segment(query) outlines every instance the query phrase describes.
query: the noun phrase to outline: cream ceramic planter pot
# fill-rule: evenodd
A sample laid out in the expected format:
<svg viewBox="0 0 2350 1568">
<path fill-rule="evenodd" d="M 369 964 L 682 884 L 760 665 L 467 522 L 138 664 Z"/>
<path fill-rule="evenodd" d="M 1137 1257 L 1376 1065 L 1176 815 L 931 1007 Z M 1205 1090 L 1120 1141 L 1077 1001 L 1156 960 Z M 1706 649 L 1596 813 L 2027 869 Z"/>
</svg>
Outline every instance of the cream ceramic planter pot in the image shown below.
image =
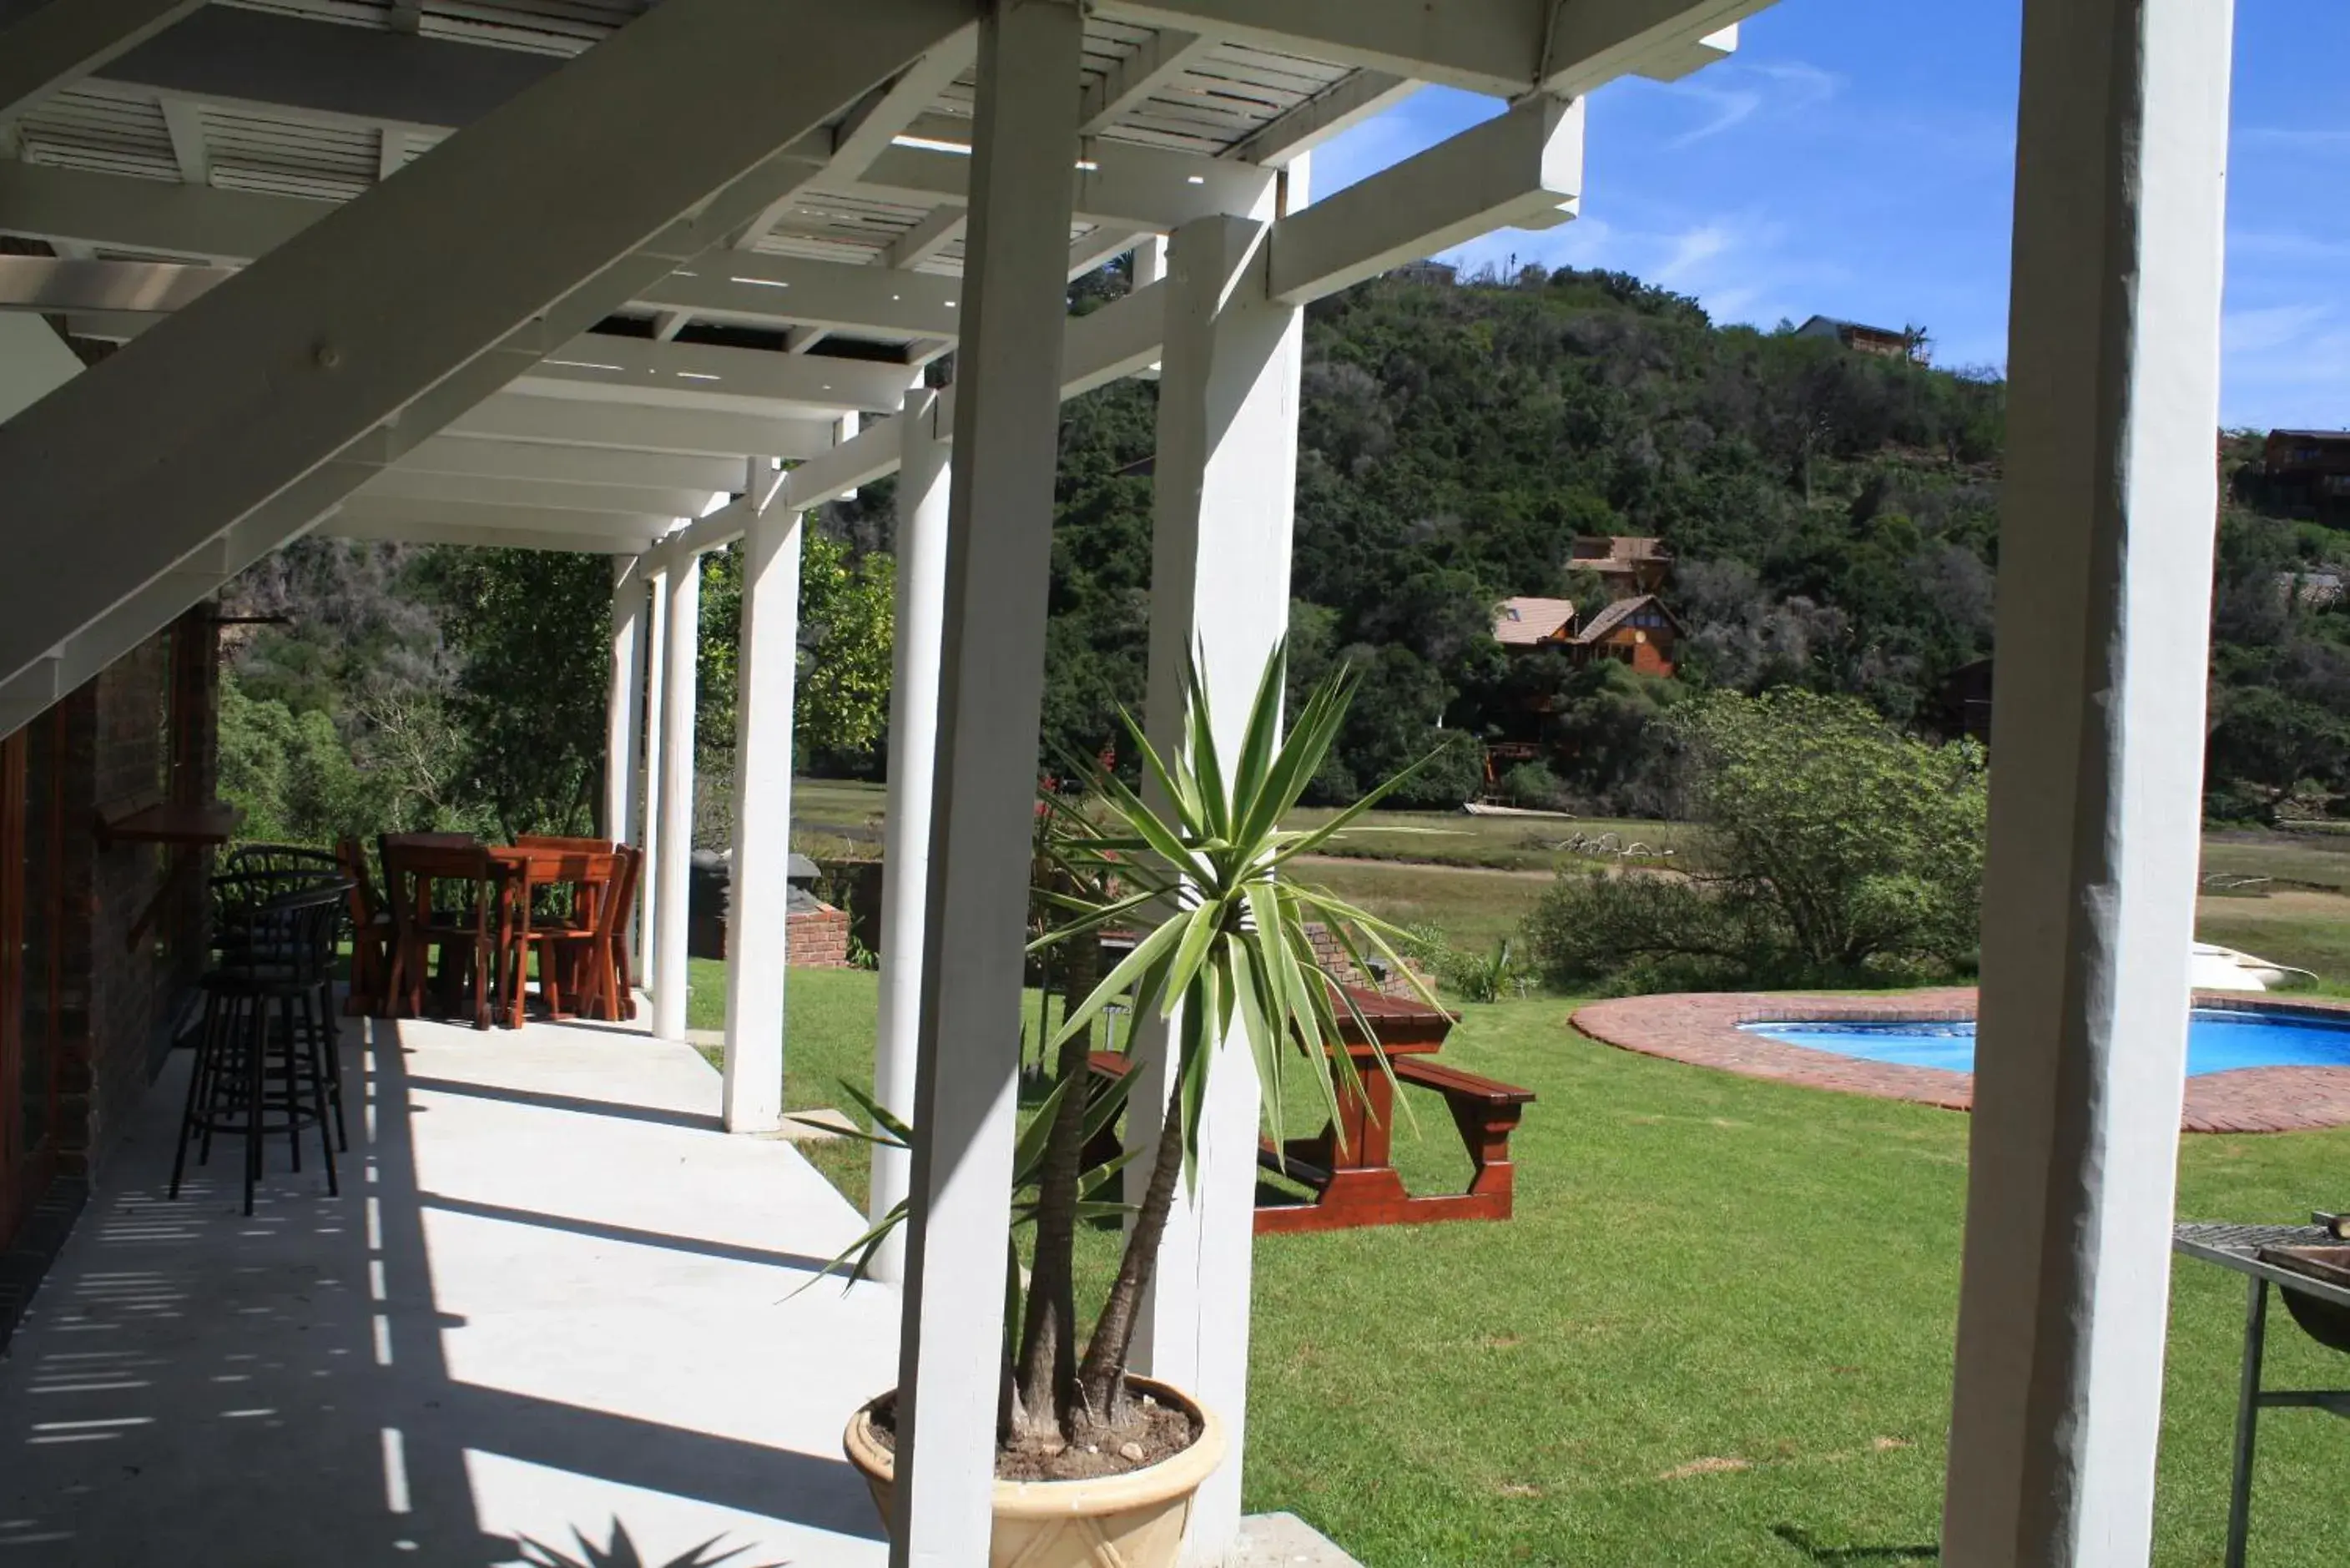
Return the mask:
<svg viewBox="0 0 2350 1568">
<path fill-rule="evenodd" d="M 1137 1568 L 1175 1568 L 1196 1492 L 1223 1457 L 1226 1440 L 1216 1417 L 1176 1387 L 1135 1376 L 1128 1386 L 1191 1413 L 1201 1431 L 1190 1448 L 1155 1465 L 1125 1474 L 1085 1480 L 995 1483 L 989 1568 L 1096 1568 L 1106 1562 Z M 844 1437 L 845 1456 L 865 1476 L 887 1528 L 890 1518 L 894 1479 L 893 1455 L 876 1439 L 871 1420 L 873 1409 L 894 1397 L 894 1393 L 876 1399 L 853 1416 Z"/>
</svg>

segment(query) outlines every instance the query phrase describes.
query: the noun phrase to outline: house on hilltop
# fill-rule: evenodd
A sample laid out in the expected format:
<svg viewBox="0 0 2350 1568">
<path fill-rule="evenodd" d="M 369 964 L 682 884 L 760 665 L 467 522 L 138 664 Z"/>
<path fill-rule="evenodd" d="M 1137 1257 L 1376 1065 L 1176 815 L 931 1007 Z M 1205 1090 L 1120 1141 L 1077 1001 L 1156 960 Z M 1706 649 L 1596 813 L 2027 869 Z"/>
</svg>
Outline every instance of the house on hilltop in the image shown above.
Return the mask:
<svg viewBox="0 0 2350 1568">
<path fill-rule="evenodd" d="M 1459 269 L 1455 265 L 1432 259 L 1422 259 L 1403 264 L 1388 270 L 1385 275 L 1397 281 L 1440 287 L 1451 287 L 1457 284 Z"/>
<path fill-rule="evenodd" d="M 1886 358 L 1906 359 L 1913 356 L 1916 340 L 1908 331 L 1884 328 L 1814 314 L 1794 331 L 1796 337 L 1834 338 L 1848 349 Z"/>
<path fill-rule="evenodd" d="M 1620 600 L 1660 591 L 1671 573 L 1672 556 L 1659 538 L 1633 536 L 1580 535 L 1572 540 L 1566 565 L 1570 570 L 1586 570 L 1598 575 L 1611 600 Z"/>
<path fill-rule="evenodd" d="M 1579 631 L 1565 640 L 1570 656 L 1579 667 L 1600 658 L 1614 658 L 1641 673 L 1669 678 L 1675 670 L 1674 648 L 1684 628 L 1674 615 L 1651 593 L 1611 603 Z"/>
<path fill-rule="evenodd" d="M 2350 431 L 2288 430 L 2271 430 L 2262 448 L 2262 471 L 2271 486 L 2281 493 L 2298 493 L 2298 497 L 2312 504 L 2350 500 Z"/>
</svg>

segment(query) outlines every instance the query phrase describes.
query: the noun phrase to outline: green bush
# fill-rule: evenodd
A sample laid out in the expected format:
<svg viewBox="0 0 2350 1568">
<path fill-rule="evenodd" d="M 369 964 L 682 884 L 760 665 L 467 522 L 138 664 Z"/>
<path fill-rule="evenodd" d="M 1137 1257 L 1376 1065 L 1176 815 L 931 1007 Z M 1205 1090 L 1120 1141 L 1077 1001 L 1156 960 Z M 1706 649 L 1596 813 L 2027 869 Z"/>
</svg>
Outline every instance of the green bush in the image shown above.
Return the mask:
<svg viewBox="0 0 2350 1568">
<path fill-rule="evenodd" d="M 1547 766 L 1538 762 L 1525 762 L 1508 769 L 1500 779 L 1500 792 L 1508 804 L 1522 808 L 1545 810 L 1564 809 L 1565 792 L 1559 780 Z"/>
<path fill-rule="evenodd" d="M 1691 808 L 1704 833 L 1694 862 L 1705 870 L 1693 876 L 1564 874 L 1529 919 L 1529 936 L 1544 981 L 1565 989 L 1652 990 L 1876 981 L 1958 971 L 1971 964 L 1977 943 L 1987 790 L 1984 753 L 1970 742 L 1939 747 L 1899 735 L 1856 701 L 1788 690 L 1752 700 L 1721 693 L 1680 709 L 1671 719 L 1687 748 Z"/>
</svg>

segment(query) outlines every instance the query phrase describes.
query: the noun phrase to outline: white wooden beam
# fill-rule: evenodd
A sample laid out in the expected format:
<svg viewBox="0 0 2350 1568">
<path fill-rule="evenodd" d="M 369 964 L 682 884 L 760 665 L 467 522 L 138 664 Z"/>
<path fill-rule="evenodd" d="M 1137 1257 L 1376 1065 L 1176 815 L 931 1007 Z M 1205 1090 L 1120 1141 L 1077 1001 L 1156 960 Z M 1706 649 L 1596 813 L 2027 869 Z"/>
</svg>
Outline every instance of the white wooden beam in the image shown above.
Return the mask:
<svg viewBox="0 0 2350 1568">
<path fill-rule="evenodd" d="M 220 262 L 246 261 L 268 252 L 336 210 L 331 203 L 28 164 L 16 160 L 0 160 L 0 223 L 7 232 L 54 242 L 83 242 L 120 249 L 151 250 Z"/>
<path fill-rule="evenodd" d="M 2195 904 L 2217 482 L 2210 444 L 2219 421 L 2220 337 L 2232 6 L 2224 0 L 2026 0 L 2023 20 L 1993 729 L 1995 751 L 1982 918 L 1981 982 L 1942 1560 L 1950 1568 L 2143 1564 L 2150 1554 Z"/>
<path fill-rule="evenodd" d="M 312 531 L 318 536 L 405 544 L 523 549 L 556 553 L 599 555 L 639 551 L 651 544 L 650 535 L 622 535 L 602 531 L 547 531 L 483 525 L 439 519 L 423 511 L 411 514 L 364 514 L 348 517 L 338 510 L 319 521 Z"/>
<path fill-rule="evenodd" d="M 829 449 L 831 426 L 828 420 L 587 400 L 572 398 L 535 397 L 509 391 L 494 394 L 446 425 L 447 434 L 592 447 L 612 446 L 663 452 L 733 456 L 761 453 L 788 458 L 812 457 Z"/>
<path fill-rule="evenodd" d="M 803 529 L 801 514 L 773 506 L 749 523 L 743 559 L 735 746 L 733 853 L 730 871 L 723 1113 L 729 1132 L 772 1133 L 781 1121 L 785 1056 L 790 841 L 795 684 Z"/>
<path fill-rule="evenodd" d="M 384 124 L 445 130 L 469 126 L 564 67 L 561 57 L 223 5 L 200 5 L 177 25 L 109 62 L 99 73 L 101 88 L 113 84 L 245 111 L 263 105 L 295 109 L 362 129 Z M 68 0 L 68 8 L 94 9 L 84 0 Z"/>
<path fill-rule="evenodd" d="M 1229 156 L 1243 161 L 1279 166 L 1348 129 L 1400 103 L 1424 85 L 1409 78 L 1370 69 L 1357 69 L 1311 99 L 1251 135 L 1231 150 Z"/>
<path fill-rule="evenodd" d="M 1084 26 L 1079 9 L 1058 0 L 1000 0 L 982 23 L 965 327 L 959 374 L 929 910 L 925 933 L 898 1415 L 892 1568 L 976 1562 L 990 1529 L 1017 1071 L 1017 1046 L 1061 381 L 1070 183 L 1064 176 L 1074 138 Z"/>
<path fill-rule="evenodd" d="M 325 534 L 353 537 L 394 537 L 398 528 L 428 529 L 438 537 L 453 539 L 458 533 L 479 536 L 468 542 L 499 544 L 507 536 L 568 537 L 597 540 L 598 553 L 612 554 L 623 549 L 640 551 L 675 524 L 673 515 L 459 501 L 418 500 L 394 495 L 375 495 L 361 492 L 349 494 L 319 528 Z"/>
<path fill-rule="evenodd" d="M 1097 270 L 1119 254 L 1130 250 L 1152 236 L 1152 232 L 1118 225 L 1097 226 L 1071 243 L 1066 275 L 1073 281 Z"/>
<path fill-rule="evenodd" d="M 869 93 L 846 115 L 832 140 L 825 172 L 835 180 L 856 179 L 907 125 L 924 112 L 970 65 L 976 47 L 976 24 L 960 29 L 939 42 L 885 86 Z M 748 251 L 789 211 L 799 192 L 796 188 L 769 202 L 732 241 L 734 249 Z"/>
<path fill-rule="evenodd" d="M 514 391 L 534 396 L 584 398 L 772 415 L 819 414 L 829 418 L 851 410 L 894 409 L 902 392 L 908 371 L 886 361 L 857 360 L 594 334 L 568 341 L 512 382 Z"/>
<path fill-rule="evenodd" d="M 892 275 L 888 269 L 721 250 L 640 289 L 635 303 L 646 308 L 683 310 L 696 318 L 757 325 L 787 322 L 886 335 L 954 336 L 959 329 L 960 278 L 920 274 Z M 951 211 L 957 234 L 964 214 L 957 206 Z"/>
<path fill-rule="evenodd" d="M 682 1042 L 687 1024 L 689 980 L 688 935 L 693 811 L 701 561 L 691 556 L 674 562 L 664 575 L 664 648 L 657 765 L 660 776 L 659 816 L 652 836 L 657 843 L 658 889 L 654 906 L 652 951 L 648 968 L 652 998 L 651 1026 L 655 1038 Z"/>
<path fill-rule="evenodd" d="M 0 490 L 50 524 L 22 543 L 0 597 L 0 679 L 12 674 L 397 414 L 408 437 L 420 439 L 741 221 L 788 177 L 775 153 L 824 115 L 831 97 L 883 74 L 968 20 L 963 0 L 902 0 L 842 29 L 821 0 L 672 0 L 630 24 L 411 169 L 331 213 L 112 358 L 0 429 Z M 141 462 L 120 462 L 124 430 L 140 431 Z M 655 149 L 639 133 L 646 119 L 665 126 Z M 526 216 L 511 200 L 518 189 L 533 192 Z"/>
<path fill-rule="evenodd" d="M 893 269 L 910 269 L 962 237 L 969 218 L 966 209 L 959 203 L 935 206 L 923 219 L 893 241 L 882 257 L 885 265 Z"/>
<path fill-rule="evenodd" d="M 587 483 L 501 474 L 434 472 L 412 468 L 404 462 L 380 471 L 352 493 L 353 504 L 372 498 L 411 502 L 474 504 L 503 507 L 628 514 L 666 517 L 691 517 L 709 504 L 712 491 L 610 483 Z"/>
<path fill-rule="evenodd" d="M 1683 40 L 1642 59 L 1635 73 L 1648 79 L 1667 82 L 1679 80 L 1709 66 L 1718 64 L 1735 54 L 1740 39 L 1740 25 L 1735 22 L 1697 37 Z"/>
<path fill-rule="evenodd" d="M 882 933 L 874 1085 L 876 1101 L 904 1120 L 913 1116 L 923 963 L 944 612 L 951 475 L 938 391 L 921 388 L 909 392 L 894 429 L 900 441 L 902 464 L 897 495 L 895 606 L 881 905 Z M 876 1224 L 910 1196 L 910 1159 L 905 1151 L 877 1147 L 872 1153 L 868 1216 Z M 904 1278 L 905 1237 L 894 1231 L 875 1258 L 876 1277 L 895 1282 Z"/>
<path fill-rule="evenodd" d="M 1200 216 L 1253 211 L 1272 177 L 1269 171 L 1237 162 L 1120 142 L 1090 140 L 1080 150 L 1074 137 L 1067 158 L 1075 215 L 1086 221 L 1165 231 Z M 818 187 L 917 204 L 966 199 L 971 159 L 933 146 L 892 145 L 880 153 L 862 175 L 851 182 L 828 173 L 815 182 Z M 909 134 L 948 145 L 964 141 L 970 137 L 969 122 L 942 116 L 924 116 L 909 128 Z"/>
<path fill-rule="evenodd" d="M 1078 128 L 1081 136 L 1102 131 L 1177 79 L 1218 45 L 1212 36 L 1163 28 L 1087 86 L 1081 98 Z"/>
<path fill-rule="evenodd" d="M 653 487 L 709 494 L 739 487 L 744 472 L 741 457 L 715 457 L 622 450 L 616 446 L 576 446 L 468 438 L 456 433 L 433 437 L 402 455 L 393 472 L 480 476 L 543 481 L 575 486 Z M 701 503 L 687 509 L 699 514 Z"/>
<path fill-rule="evenodd" d="M 208 185 L 211 169 L 201 107 L 184 99 L 164 98 L 160 104 L 182 181 L 187 184 Z"/>
<path fill-rule="evenodd" d="M 1236 756 L 1265 660 L 1287 629 L 1304 312 L 1268 297 L 1268 224 L 1220 218 L 1180 230 L 1170 247 L 1165 353 L 1159 384 L 1146 722 L 1155 745 L 1172 753 L 1183 747 L 1184 671 L 1196 657 L 1221 729 L 1216 743 L 1224 756 Z M 1248 1044 L 1239 1032 L 1214 1048 L 1193 1181 L 1176 1197 L 1137 1343 L 1141 1368 L 1194 1392 L 1224 1418 L 1231 1454 L 1194 1500 L 1188 1561 L 1221 1563 L 1238 1537 L 1248 1379 L 1251 1255 L 1258 1148 L 1259 1092 Z M 1155 1145 L 1172 1084 L 1166 1020 L 1139 1021 L 1147 1058 L 1129 1104 L 1128 1139 L 1146 1149 Z M 1147 1180 L 1148 1156 L 1128 1168 L 1128 1195 L 1139 1199 Z"/>
<path fill-rule="evenodd" d="M 1573 96 L 1638 68 L 1646 57 L 1685 38 L 1710 33 L 1760 10 L 1771 0 L 1446 0 L 1440 6 L 1419 0 L 1101 0 L 1100 14 L 1118 20 L 1213 33 L 1229 40 L 1513 99 L 1534 88 Z"/>
<path fill-rule="evenodd" d="M 1569 215 L 1582 184 L 1584 103 L 1543 97 L 1534 99 L 1286 217 L 1275 228 L 1272 242 L 1273 285 L 1276 297 L 1288 304 L 1305 304 L 1386 270 L 1502 226 L 1546 226 Z"/>
<path fill-rule="evenodd" d="M 99 69 L 199 7 L 203 0 L 71 0 L 68 3 L 12 5 L 0 15 L 0 122 L 13 121 L 43 97 Z"/>
<path fill-rule="evenodd" d="M 613 560 L 614 574 L 602 829 L 605 836 L 633 846 L 642 842 L 639 815 L 645 702 L 646 639 L 649 619 L 648 578 L 638 555 L 615 555 Z"/>
<path fill-rule="evenodd" d="M 1144 289 L 1066 324 L 1060 395 L 1064 400 L 1144 369 L 1159 356 L 1165 294 L 1154 289 Z M 786 493 L 792 505 L 809 509 L 852 488 L 896 472 L 899 458 L 898 435 L 888 425 L 871 427 L 855 439 L 802 464 L 787 475 Z M 949 388 L 941 395 L 941 430 L 948 430 L 959 400 L 958 389 Z"/>
</svg>

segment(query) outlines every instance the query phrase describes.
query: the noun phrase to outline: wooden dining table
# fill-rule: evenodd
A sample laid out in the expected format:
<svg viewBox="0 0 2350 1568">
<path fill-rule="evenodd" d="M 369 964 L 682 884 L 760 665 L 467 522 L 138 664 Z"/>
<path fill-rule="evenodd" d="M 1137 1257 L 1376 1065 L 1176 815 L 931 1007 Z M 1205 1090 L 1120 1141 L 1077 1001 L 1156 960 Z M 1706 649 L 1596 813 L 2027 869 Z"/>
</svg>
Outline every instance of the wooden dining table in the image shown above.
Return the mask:
<svg viewBox="0 0 2350 1568">
<path fill-rule="evenodd" d="M 413 833 L 386 836 L 382 844 L 389 856 L 406 848 L 442 850 L 481 849 L 486 856 L 494 879 L 496 901 L 493 973 L 473 976 L 473 984 L 491 986 L 493 1020 L 515 1029 L 525 1022 L 528 971 L 533 940 L 532 905 L 539 889 L 571 884 L 593 920 L 600 912 L 600 900 L 615 894 L 617 877 L 594 877 L 587 874 L 600 852 L 586 845 L 484 845 L 474 836 L 463 833 Z M 618 992 L 592 983 L 585 988 L 587 1000 L 600 999 L 613 1016 L 625 1016 Z M 415 893 L 419 905 L 429 907 L 433 877 L 424 877 Z M 562 985 L 549 986 L 542 975 L 541 991 L 553 1002 L 563 996 Z M 550 1014 L 560 1019 L 577 1014 L 551 1006 Z M 608 857 L 621 850 L 616 846 L 600 853 Z M 397 873 L 386 866 L 387 880 Z"/>
</svg>

